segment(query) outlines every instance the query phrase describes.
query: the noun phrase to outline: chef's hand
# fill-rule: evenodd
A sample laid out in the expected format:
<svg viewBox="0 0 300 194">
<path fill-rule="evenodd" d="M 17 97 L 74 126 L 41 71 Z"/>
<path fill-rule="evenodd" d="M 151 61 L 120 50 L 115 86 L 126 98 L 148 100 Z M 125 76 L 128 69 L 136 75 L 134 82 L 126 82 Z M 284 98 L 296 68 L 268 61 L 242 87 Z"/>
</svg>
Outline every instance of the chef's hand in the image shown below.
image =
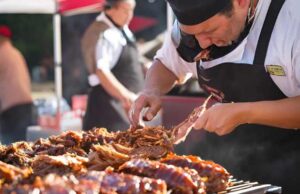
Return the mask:
<svg viewBox="0 0 300 194">
<path fill-rule="evenodd" d="M 132 92 L 128 91 L 125 96 L 124 94 L 121 99 L 121 103 L 124 110 L 128 117 L 129 119 L 129 115 L 130 109 L 132 105 L 137 98 L 137 94 L 136 94 Z"/>
<path fill-rule="evenodd" d="M 140 94 L 131 107 L 129 116 L 131 124 L 133 128 L 138 128 L 140 125 L 141 119 L 141 116 L 144 121 L 149 121 L 153 119 L 161 108 L 161 100 L 160 95 L 154 92 L 146 91 L 145 91 L 141 93 Z M 141 115 L 144 108 L 149 108 L 145 111 L 144 115 Z"/>
<path fill-rule="evenodd" d="M 243 105 L 243 103 L 222 103 L 224 104 L 219 104 L 215 105 L 208 109 L 203 113 L 201 117 L 198 118 L 194 126 L 195 129 L 204 129 L 209 132 L 213 132 L 221 136 L 221 135 L 225 135 L 230 133 L 239 125 L 247 123 L 247 113 L 246 106 Z"/>
</svg>

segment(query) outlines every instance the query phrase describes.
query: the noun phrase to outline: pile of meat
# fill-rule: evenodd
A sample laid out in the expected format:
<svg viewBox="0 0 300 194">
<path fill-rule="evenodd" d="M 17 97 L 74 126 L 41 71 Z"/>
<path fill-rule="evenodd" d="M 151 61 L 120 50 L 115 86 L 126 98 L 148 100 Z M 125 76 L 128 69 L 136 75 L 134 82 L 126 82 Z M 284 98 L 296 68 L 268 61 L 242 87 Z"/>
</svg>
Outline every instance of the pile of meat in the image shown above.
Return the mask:
<svg viewBox="0 0 300 194">
<path fill-rule="evenodd" d="M 173 149 L 173 144 L 170 131 L 160 127 L 147 127 L 135 130 L 129 129 L 126 131 L 109 133 L 105 128 L 99 128 L 86 132 L 78 132 L 70 131 L 57 136 L 53 136 L 47 139 L 40 139 L 35 142 L 17 142 L 7 146 L 0 145 L 0 193 L 23 193 L 99 193 L 103 194 L 120 193 L 144 193 L 163 194 L 170 193 L 197 194 L 213 193 L 225 190 L 229 183 L 229 173 L 221 166 L 211 161 L 207 161 L 194 156 L 179 156 L 172 153 Z"/>
</svg>

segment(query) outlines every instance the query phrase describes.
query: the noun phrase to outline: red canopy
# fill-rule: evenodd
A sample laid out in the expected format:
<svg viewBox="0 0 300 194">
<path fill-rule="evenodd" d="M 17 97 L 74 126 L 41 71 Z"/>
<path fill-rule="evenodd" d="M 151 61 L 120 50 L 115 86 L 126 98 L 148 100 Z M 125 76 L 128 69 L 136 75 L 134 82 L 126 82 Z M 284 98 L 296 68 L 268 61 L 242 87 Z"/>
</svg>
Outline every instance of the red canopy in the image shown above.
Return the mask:
<svg viewBox="0 0 300 194">
<path fill-rule="evenodd" d="M 59 12 L 64 14 L 72 14 L 92 12 L 96 12 L 101 11 L 102 8 L 104 3 L 105 3 L 105 0 L 57 0 L 59 4 Z"/>
<path fill-rule="evenodd" d="M 42 14 L 56 14 L 54 13 L 70 14 L 89 13 L 91 12 L 100 11 L 102 7 L 105 0 L 0 0 L 0 13 L 28 13 L 35 14 L 33 13 Z"/>
</svg>

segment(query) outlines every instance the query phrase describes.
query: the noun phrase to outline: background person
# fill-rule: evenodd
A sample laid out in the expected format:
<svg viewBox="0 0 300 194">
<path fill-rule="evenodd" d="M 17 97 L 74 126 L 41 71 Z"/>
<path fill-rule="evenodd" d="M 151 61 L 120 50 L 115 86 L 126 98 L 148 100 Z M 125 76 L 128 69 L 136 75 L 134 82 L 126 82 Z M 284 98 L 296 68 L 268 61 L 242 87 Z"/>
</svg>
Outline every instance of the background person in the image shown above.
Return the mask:
<svg viewBox="0 0 300 194">
<path fill-rule="evenodd" d="M 31 93 L 31 88 L 30 77 L 28 71 L 26 62 L 24 58 L 18 49 L 13 46 L 10 39 L 12 35 L 11 31 L 8 26 L 0 25 L 0 126 L 0 137 L 2 143 L 7 144 L 17 141 L 26 140 L 26 130 L 28 126 L 33 124 L 33 107 Z"/>
<path fill-rule="evenodd" d="M 136 97 L 136 93 L 142 89 L 144 80 L 142 65 L 139 61 L 139 57 L 135 42 L 133 35 L 127 26 L 132 19 L 135 6 L 135 0 L 108 0 L 103 11 L 90 26 L 86 31 L 82 39 L 82 50 L 86 65 L 90 74 L 89 81 L 91 88 L 88 95 L 88 103 L 86 112 L 83 123 L 83 130 L 89 130 L 95 127 L 105 127 L 111 130 L 127 129 L 129 127 L 128 112 L 131 105 Z"/>
</svg>

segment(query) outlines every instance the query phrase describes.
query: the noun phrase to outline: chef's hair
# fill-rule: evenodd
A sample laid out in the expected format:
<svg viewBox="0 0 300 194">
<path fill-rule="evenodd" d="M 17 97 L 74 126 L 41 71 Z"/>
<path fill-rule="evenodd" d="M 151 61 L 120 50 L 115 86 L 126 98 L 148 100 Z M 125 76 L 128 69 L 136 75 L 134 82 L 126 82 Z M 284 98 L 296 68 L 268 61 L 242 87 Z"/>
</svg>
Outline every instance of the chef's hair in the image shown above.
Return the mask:
<svg viewBox="0 0 300 194">
<path fill-rule="evenodd" d="M 233 0 L 232 0 L 218 13 L 223 14 L 227 16 L 231 16 L 233 12 Z"/>
<path fill-rule="evenodd" d="M 118 3 L 125 2 L 135 2 L 135 0 L 106 0 L 105 4 L 104 5 L 104 10 L 106 10 L 111 9 L 111 8 L 116 6 Z"/>
</svg>

